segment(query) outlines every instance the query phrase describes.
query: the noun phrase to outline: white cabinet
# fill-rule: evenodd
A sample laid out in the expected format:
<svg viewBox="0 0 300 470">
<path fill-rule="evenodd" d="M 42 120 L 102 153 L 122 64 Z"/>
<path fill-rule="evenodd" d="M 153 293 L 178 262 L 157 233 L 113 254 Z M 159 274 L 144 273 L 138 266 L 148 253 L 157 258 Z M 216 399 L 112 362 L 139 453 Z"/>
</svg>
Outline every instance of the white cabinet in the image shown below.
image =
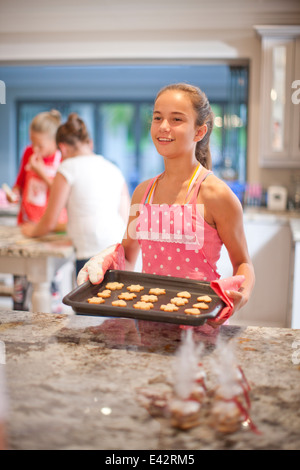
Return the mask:
<svg viewBox="0 0 300 470">
<path fill-rule="evenodd" d="M 293 285 L 293 292 L 291 309 L 291 313 L 290 324 L 292 328 L 300 329 L 300 242 L 296 242 L 294 246 L 294 262 Z"/>
<path fill-rule="evenodd" d="M 292 265 L 291 294 L 291 301 L 290 316 L 288 320 L 289 325 L 293 328 L 300 329 L 300 218 L 293 218 L 291 221 L 291 227 L 293 238 L 292 261 Z"/>
<path fill-rule="evenodd" d="M 300 90 L 300 52 L 300 26 L 257 26 L 256 29 L 262 38 L 261 77 L 260 126 L 260 166 L 265 167 L 300 168 Z"/>
<path fill-rule="evenodd" d="M 254 267 L 256 278 L 256 283 L 251 297 L 246 306 L 235 314 L 230 321 L 230 324 L 243 325 L 279 327 L 289 327 L 290 295 L 292 240 L 290 226 L 288 220 L 281 220 L 276 217 L 266 215 L 261 217 L 255 215 L 252 220 L 246 215 L 244 225 L 249 251 Z M 230 261 L 226 250 L 224 248 L 218 266 L 221 277 L 227 277 L 233 274 Z"/>
</svg>

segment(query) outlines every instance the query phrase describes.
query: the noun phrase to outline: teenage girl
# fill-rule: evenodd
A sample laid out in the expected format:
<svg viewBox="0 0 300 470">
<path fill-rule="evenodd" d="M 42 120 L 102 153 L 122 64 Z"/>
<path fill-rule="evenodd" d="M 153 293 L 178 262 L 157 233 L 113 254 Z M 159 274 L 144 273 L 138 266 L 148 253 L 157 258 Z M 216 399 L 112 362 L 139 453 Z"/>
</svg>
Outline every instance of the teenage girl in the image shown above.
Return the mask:
<svg viewBox="0 0 300 470">
<path fill-rule="evenodd" d="M 58 167 L 61 161 L 61 154 L 57 148 L 55 138 L 57 129 L 61 122 L 61 116 L 58 110 L 52 110 L 49 112 L 42 112 L 35 116 L 31 122 L 29 131 L 30 135 L 31 145 L 26 148 L 22 157 L 21 163 L 18 175 L 12 191 L 17 196 L 15 200 L 8 199 L 12 202 L 20 202 L 20 207 L 17 222 L 19 225 L 25 222 L 38 222 L 44 213 L 47 205 L 51 186 Z M 14 292 L 13 296 L 14 304 L 14 310 L 28 310 L 26 299 L 29 285 L 25 276 L 14 276 Z M 58 222 L 57 229 L 64 229 L 66 221 L 66 211 L 62 208 Z M 53 283 L 52 288 L 53 294 L 57 292 L 57 287 Z"/>
<path fill-rule="evenodd" d="M 68 217 L 67 231 L 73 242 L 76 252 L 76 270 L 77 274 L 93 253 L 102 250 L 107 246 L 120 240 L 124 234 L 128 218 L 130 202 L 128 189 L 122 173 L 117 167 L 102 156 L 95 154 L 92 149 L 93 145 L 84 122 L 76 113 L 71 113 L 67 121 L 58 128 L 56 139 L 57 145 L 62 153 L 63 161 L 59 167 L 53 183 L 50 197 L 46 212 L 37 224 L 25 224 L 22 228 L 23 234 L 30 237 L 36 237 L 44 235 L 55 228 L 61 209 L 66 205 Z"/>
<path fill-rule="evenodd" d="M 233 275 L 243 275 L 245 279 L 239 291 L 232 290 L 227 293 L 233 303 L 232 313 L 245 305 L 249 298 L 254 285 L 254 271 L 248 252 L 243 225 L 243 214 L 241 204 L 229 187 L 212 173 L 209 141 L 213 126 L 213 114 L 206 95 L 198 88 L 185 84 L 168 85 L 158 93 L 155 102 L 151 127 L 151 134 L 155 147 L 164 160 L 165 171 L 154 179 L 141 183 L 136 189 L 132 197 L 132 208 L 126 235 L 120 245 L 93 257 L 78 275 L 79 284 L 89 279 L 94 283 L 101 282 L 106 267 L 118 267 L 118 255 L 123 250 L 127 269 L 133 269 L 140 247 L 142 250 L 143 272 L 210 281 L 220 278 L 216 265 L 219 258 L 222 244 L 227 248 L 233 268 Z"/>
</svg>

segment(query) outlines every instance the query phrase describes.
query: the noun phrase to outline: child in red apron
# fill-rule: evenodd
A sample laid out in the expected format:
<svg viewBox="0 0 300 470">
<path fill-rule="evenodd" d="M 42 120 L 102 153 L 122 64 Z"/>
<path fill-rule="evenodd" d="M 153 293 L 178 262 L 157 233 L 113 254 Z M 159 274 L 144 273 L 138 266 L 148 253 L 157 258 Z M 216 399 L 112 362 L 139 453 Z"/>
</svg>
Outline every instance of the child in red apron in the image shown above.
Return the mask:
<svg viewBox="0 0 300 470">
<path fill-rule="evenodd" d="M 20 198 L 20 210 L 18 216 L 18 225 L 29 221 L 37 223 L 44 213 L 48 201 L 50 185 L 56 173 L 58 167 L 61 161 L 61 154 L 57 149 L 51 154 L 44 157 L 37 158 L 34 152 L 33 146 L 28 146 L 25 150 L 22 160 L 21 167 L 15 184 L 13 190 L 19 190 Z M 39 167 L 40 171 L 40 175 L 37 171 Z M 43 178 L 41 175 L 43 171 Z"/>
<path fill-rule="evenodd" d="M 134 191 L 127 232 L 121 244 L 114 246 L 95 256 L 87 263 L 78 276 L 79 285 L 89 278 L 92 283 L 100 283 L 106 269 L 133 269 L 140 247 L 142 251 L 143 272 L 209 281 L 221 289 L 223 297 L 226 301 L 227 307 L 219 318 L 214 321 L 214 326 L 222 323 L 248 301 L 254 285 L 254 271 L 249 255 L 243 227 L 243 214 L 241 204 L 229 187 L 212 173 L 209 143 L 214 117 L 206 96 L 199 88 L 184 84 L 168 85 L 159 92 L 155 101 L 151 131 L 151 136 L 158 152 L 164 159 L 165 171 L 154 179 L 141 183 Z M 233 269 L 233 278 L 218 281 L 217 263 L 223 243 L 227 248 Z"/>
<path fill-rule="evenodd" d="M 56 146 L 56 132 L 61 120 L 60 113 L 55 110 L 38 114 L 32 121 L 30 127 L 30 137 L 32 144 L 25 149 L 22 159 L 19 171 L 13 190 L 17 197 L 20 204 L 20 209 L 17 220 L 18 224 L 22 224 L 26 222 L 38 222 L 44 213 L 47 205 L 51 184 L 61 160 L 61 155 Z M 25 276 L 14 276 L 14 310 L 27 310 L 28 282 Z M 60 215 L 59 225 L 61 228 L 65 226 L 67 219 L 65 208 Z M 57 287 L 53 281 L 52 288 L 53 297 L 57 296 Z"/>
</svg>

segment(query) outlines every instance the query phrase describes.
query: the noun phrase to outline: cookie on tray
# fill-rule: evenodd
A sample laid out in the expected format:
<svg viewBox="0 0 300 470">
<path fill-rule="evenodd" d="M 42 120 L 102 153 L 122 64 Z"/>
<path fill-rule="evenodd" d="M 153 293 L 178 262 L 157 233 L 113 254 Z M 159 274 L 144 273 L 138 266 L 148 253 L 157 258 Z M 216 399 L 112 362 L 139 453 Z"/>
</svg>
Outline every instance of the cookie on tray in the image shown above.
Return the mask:
<svg viewBox="0 0 300 470">
<path fill-rule="evenodd" d="M 147 310 L 151 310 L 149 309 L 153 308 L 153 304 L 149 302 L 145 302 L 139 301 L 133 305 L 134 308 L 138 309 Z"/>
<path fill-rule="evenodd" d="M 121 289 L 125 286 L 124 285 L 123 283 L 115 282 L 111 282 L 107 283 L 105 287 L 106 287 L 106 289 L 112 290 L 116 290 Z"/>
<path fill-rule="evenodd" d="M 116 301 L 112 301 L 112 306 L 122 307 L 126 307 L 127 305 L 127 303 L 123 300 L 114 300 Z"/>
<path fill-rule="evenodd" d="M 111 295 L 111 290 L 105 289 L 107 290 L 104 290 L 100 292 L 97 293 L 97 296 L 103 298 L 109 298 Z"/>
<path fill-rule="evenodd" d="M 118 298 L 122 300 L 132 300 L 137 297 L 135 293 L 126 292 L 122 292 L 119 296 L 118 294 Z"/>
<path fill-rule="evenodd" d="M 176 297 L 175 297 L 170 300 L 171 303 L 176 305 L 177 306 L 182 306 L 186 304 L 187 302 L 188 304 L 188 300 L 186 298 Z"/>
<path fill-rule="evenodd" d="M 196 315 L 196 316 L 201 314 L 201 311 L 199 309 L 195 308 L 187 308 L 189 309 L 185 309 L 184 312 L 187 314 L 192 315 Z"/>
<path fill-rule="evenodd" d="M 127 289 L 130 292 L 139 292 L 143 290 L 144 290 L 144 286 L 138 284 L 136 285 L 131 284 L 133 285 L 128 286 Z"/>
<path fill-rule="evenodd" d="M 191 298 L 191 294 L 187 291 L 184 291 L 177 293 L 177 297 L 184 298 L 188 299 Z"/>
<path fill-rule="evenodd" d="M 203 309 L 205 310 L 209 308 L 209 307 L 206 303 L 202 302 L 198 302 L 200 303 L 193 304 L 193 307 L 199 309 Z"/>
<path fill-rule="evenodd" d="M 198 302 L 208 302 L 208 303 L 212 301 L 212 298 L 211 297 L 207 295 L 202 295 L 204 296 L 199 296 L 197 299 Z"/>
<path fill-rule="evenodd" d="M 163 304 L 160 306 L 160 310 L 167 312 L 172 312 L 177 311 L 179 310 L 179 306 L 178 308 L 175 304 L 169 303 L 167 304 Z"/>
<path fill-rule="evenodd" d="M 161 288 L 150 288 L 149 293 L 150 294 L 157 295 L 161 295 L 166 293 L 166 290 Z"/>
<path fill-rule="evenodd" d="M 88 303 L 93 304 L 101 304 L 105 302 L 106 301 L 102 298 L 97 296 L 98 297 L 92 297 L 87 299 Z"/>
<path fill-rule="evenodd" d="M 158 297 L 155 295 L 142 295 L 141 297 L 141 301 L 146 302 L 153 302 L 151 303 L 158 301 Z"/>
</svg>

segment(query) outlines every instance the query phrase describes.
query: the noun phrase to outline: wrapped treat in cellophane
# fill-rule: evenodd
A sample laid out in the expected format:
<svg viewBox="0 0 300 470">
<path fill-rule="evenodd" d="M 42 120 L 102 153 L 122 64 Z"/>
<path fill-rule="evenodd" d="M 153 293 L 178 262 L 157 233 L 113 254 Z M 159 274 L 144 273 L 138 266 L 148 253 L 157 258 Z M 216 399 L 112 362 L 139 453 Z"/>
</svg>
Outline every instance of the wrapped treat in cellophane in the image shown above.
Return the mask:
<svg viewBox="0 0 300 470">
<path fill-rule="evenodd" d="M 176 353 L 171 374 L 148 381 L 149 387 L 138 389 L 138 400 L 147 410 L 152 417 L 166 419 L 172 427 L 182 430 L 186 430 L 200 426 L 213 428 L 219 433 L 233 433 L 242 429 L 249 429 L 254 432 L 259 433 L 250 416 L 250 410 L 251 404 L 249 395 L 250 387 L 241 367 L 237 362 L 233 340 L 225 342 L 219 338 L 214 351 L 210 354 L 204 353 L 205 346 L 203 342 L 196 344 L 193 335 L 193 328 L 185 328 L 182 332 L 181 343 Z"/>
<path fill-rule="evenodd" d="M 241 368 L 237 362 L 233 343 L 229 342 L 225 343 L 219 340 L 215 351 L 214 359 L 212 363 L 213 372 L 216 376 L 217 382 L 213 398 L 211 413 L 211 425 L 220 432 L 225 433 L 233 433 L 240 429 L 243 424 L 244 428 L 249 426 L 252 431 L 258 432 L 250 417 L 250 410 L 251 404 L 249 396 L 250 386 Z"/>
<path fill-rule="evenodd" d="M 174 360 L 172 378 L 165 377 L 164 383 L 160 382 L 158 389 L 148 388 L 138 388 L 138 400 L 147 410 L 154 417 L 163 417 L 170 421 L 171 426 L 181 429 L 187 429 L 199 425 L 200 421 L 200 413 L 201 407 L 206 395 L 206 387 L 205 382 L 206 374 L 204 369 L 200 360 L 203 346 L 196 346 L 193 339 L 192 333 L 192 329 L 183 330 L 182 337 L 182 342 L 177 352 Z"/>
<path fill-rule="evenodd" d="M 193 339 L 192 333 L 192 329 L 186 329 L 182 335 L 182 343 L 177 352 L 174 365 L 173 384 L 173 389 L 174 393 L 172 398 L 169 402 L 168 407 L 171 423 L 172 426 L 182 429 L 188 429 L 198 425 L 200 421 L 200 409 L 206 395 L 206 387 L 205 382 L 206 374 L 204 369 L 200 360 L 203 345 L 196 345 Z"/>
</svg>

